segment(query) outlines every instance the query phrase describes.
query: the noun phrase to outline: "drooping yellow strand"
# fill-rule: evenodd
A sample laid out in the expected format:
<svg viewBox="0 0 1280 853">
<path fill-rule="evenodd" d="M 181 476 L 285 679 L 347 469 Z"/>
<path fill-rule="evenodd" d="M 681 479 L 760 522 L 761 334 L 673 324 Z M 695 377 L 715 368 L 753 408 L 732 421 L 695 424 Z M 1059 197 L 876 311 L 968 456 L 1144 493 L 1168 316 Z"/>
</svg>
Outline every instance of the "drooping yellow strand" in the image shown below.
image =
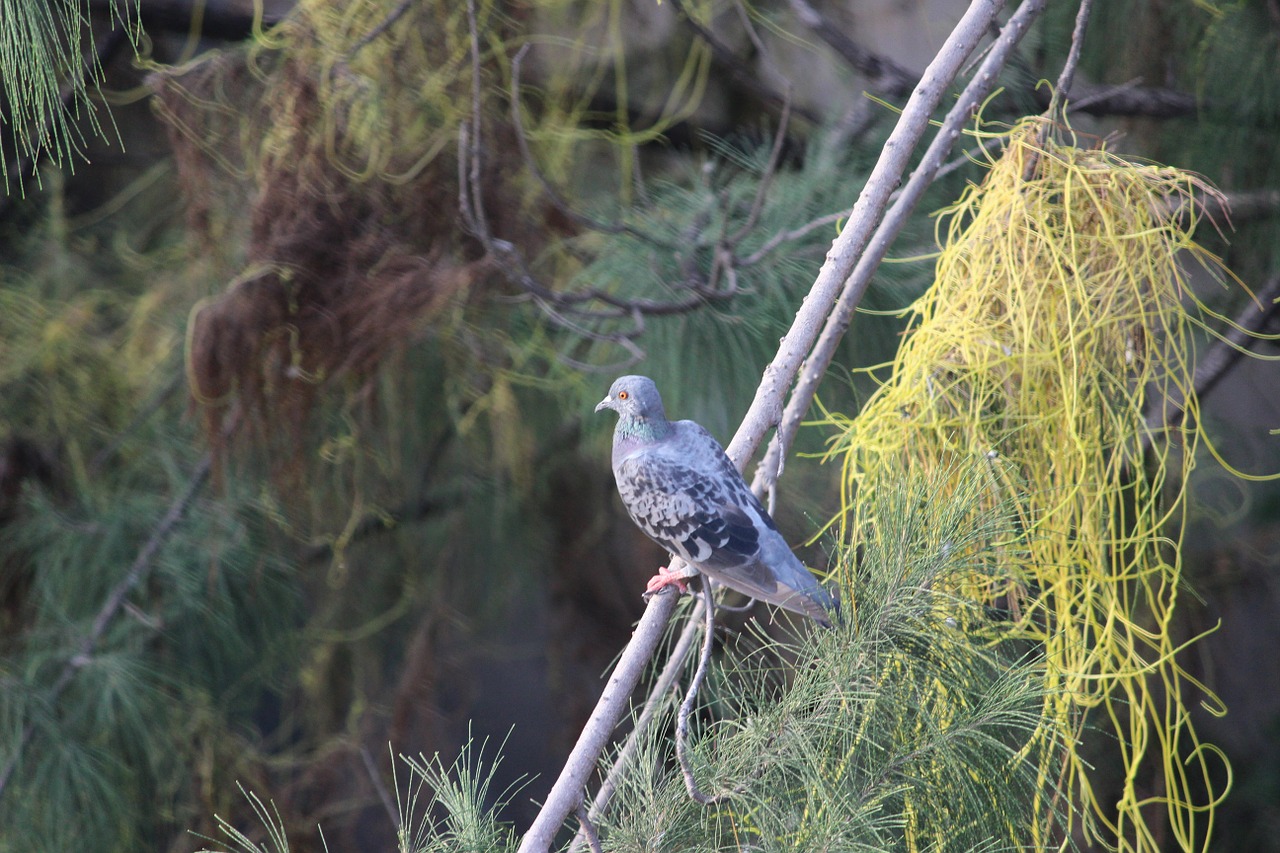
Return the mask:
<svg viewBox="0 0 1280 853">
<path fill-rule="evenodd" d="M 969 470 L 956 461 L 985 458 L 991 472 L 987 510 L 1014 503 L 1023 537 L 1000 577 L 975 574 L 958 592 L 1007 608 L 1011 622 L 991 639 L 1035 640 L 1043 650 L 1046 699 L 1039 738 L 1025 753 L 1041 766 L 1042 794 L 1035 846 L 1059 844 L 1048 812 L 1069 797 L 1084 837 L 1125 850 L 1156 851 L 1159 834 L 1167 831 L 1182 850 L 1206 849 L 1215 806 L 1230 785 L 1230 768 L 1220 750 L 1198 740 L 1185 705 L 1191 687 L 1219 701 L 1183 671 L 1169 626 L 1178 601 L 1186 486 L 1198 441 L 1198 405 L 1192 384 L 1193 329 L 1199 324 L 1184 306 L 1192 301 L 1185 270 L 1193 262 L 1229 281 L 1216 259 L 1193 242 L 1194 196 L 1214 192 L 1192 175 L 1054 141 L 1039 118 L 1015 126 L 1003 157 L 937 221 L 941 249 L 933 287 L 910 309 L 912 322 L 889 376 L 855 420 L 832 415 L 825 422 L 837 428 L 828 456 L 843 461 L 843 511 L 835 524 L 854 539 L 874 509 L 876 484 L 916 466 L 933 472 Z M 1119 803 L 1100 801 L 1078 747 L 1092 725 L 1111 725 L 1125 772 Z M 1185 415 L 1177 427 L 1148 430 L 1145 411 L 1167 397 L 1178 401 Z M 1052 771 L 1054 749 L 1067 748 L 1063 778 Z M 1152 826 L 1153 804 L 1162 807 L 1169 829 Z"/>
</svg>

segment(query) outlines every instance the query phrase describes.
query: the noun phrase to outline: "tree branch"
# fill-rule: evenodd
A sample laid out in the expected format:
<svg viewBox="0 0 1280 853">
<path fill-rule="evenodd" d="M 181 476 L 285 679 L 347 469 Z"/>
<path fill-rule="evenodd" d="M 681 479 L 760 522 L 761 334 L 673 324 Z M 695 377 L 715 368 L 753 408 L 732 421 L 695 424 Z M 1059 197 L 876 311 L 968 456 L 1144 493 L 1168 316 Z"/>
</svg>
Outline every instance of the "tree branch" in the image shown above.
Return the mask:
<svg viewBox="0 0 1280 853">
<path fill-rule="evenodd" d="M 1067 100 L 1069 111 L 1097 116 L 1112 115 L 1135 116 L 1164 119 L 1186 116 L 1208 107 L 1210 103 L 1200 100 L 1193 94 L 1172 89 L 1134 85 L 1100 85 L 1083 83 L 1072 86 Z M 1053 95 L 1039 88 L 1034 94 L 1042 107 L 1048 109 Z"/>
<path fill-rule="evenodd" d="M 779 474 L 790 445 L 843 336 L 849 327 L 855 310 L 890 245 L 937 174 L 965 124 L 993 88 L 999 71 L 1036 18 L 1044 10 L 1047 0 L 1025 0 L 1005 25 L 980 68 L 945 119 L 917 168 L 883 220 L 843 286 L 837 305 L 827 318 L 821 336 L 801 369 L 798 382 L 764 458 L 756 470 L 753 485 L 758 488 L 769 488 Z"/>
<path fill-rule="evenodd" d="M 639 736 L 648 729 L 657 713 L 669 696 L 691 649 L 702 617 L 703 600 L 699 598 L 688 618 L 686 624 L 661 673 L 652 686 L 648 697 L 636 721 L 592 801 L 588 817 L 593 821 L 599 821 L 607 809 L 617 789 L 618 780 L 628 767 L 638 748 Z M 570 853 L 578 852 L 586 839 L 580 829 L 569 849 Z"/>
<path fill-rule="evenodd" d="M 730 72 L 733 79 L 774 109 L 782 110 L 786 107 L 788 100 L 785 96 L 775 91 L 747 69 L 744 62 L 726 45 L 692 16 L 682 0 L 671 0 L 673 8 L 680 14 L 686 23 L 710 48 L 715 59 Z M 793 111 L 816 126 L 822 122 L 822 116 L 811 110 L 801 107 L 794 107 Z"/>
<path fill-rule="evenodd" d="M 703 806 L 715 805 L 731 792 L 708 795 L 698 786 L 688 754 L 689 718 L 708 670 L 714 643 L 715 607 L 709 579 L 702 577 L 702 594 L 704 623 L 704 639 L 698 667 L 691 681 L 677 715 L 676 734 L 676 753 L 687 791 L 693 800 Z"/>
<path fill-rule="evenodd" d="M 1003 0 L 974 0 L 930 65 L 905 106 L 897 124 L 870 175 L 846 225 L 830 249 L 815 282 L 801 306 L 773 361 L 766 367 L 762 381 L 741 426 L 726 452 L 741 469 L 758 447 L 768 429 L 780 421 L 783 400 L 817 339 L 825 319 L 835 306 L 845 283 L 866 247 L 894 189 L 906 169 L 912 152 L 928 128 L 930 116 L 1004 4 Z"/>
<path fill-rule="evenodd" d="M 870 52 L 852 40 L 827 17 L 805 0 L 789 0 L 789 5 L 799 21 L 807 27 L 843 58 L 848 65 L 868 78 L 869 88 L 892 97 L 904 97 L 911 91 L 917 81 L 914 73 L 887 58 Z"/>
<path fill-rule="evenodd" d="M 1058 78 L 1049 107 L 1050 118 L 1055 121 L 1059 120 L 1062 107 L 1067 92 L 1071 89 L 1080 57 L 1085 33 L 1091 13 L 1093 0 L 1080 0 L 1068 54 Z"/>
<path fill-rule="evenodd" d="M 751 405 L 727 450 L 740 471 L 759 445 L 768 429 L 779 420 L 783 399 L 818 335 L 823 318 L 835 307 L 845 281 L 868 241 L 928 124 L 930 116 L 1004 4 L 1003 0 L 973 0 L 911 95 L 854 208 L 851 219 L 833 245 L 816 280 L 764 375 Z M 519 847 L 520 853 L 541 853 L 547 851 L 568 815 L 582 802 L 584 786 L 623 712 L 630 694 L 661 637 L 675 604 L 672 595 L 660 595 L 652 597 L 600 700 L 542 808 Z"/>
<path fill-rule="evenodd" d="M 1197 398 L 1201 398 L 1208 394 L 1257 339 L 1259 334 L 1272 317 L 1280 317 L 1280 273 L 1268 280 L 1253 300 L 1249 301 L 1222 333 L 1203 357 L 1197 360 L 1193 373 L 1192 387 Z M 1145 417 L 1147 429 L 1142 435 L 1142 447 L 1144 451 L 1150 446 L 1158 432 L 1176 430 L 1186 416 L 1185 395 L 1175 386 L 1165 395 L 1149 401 Z"/>
<path fill-rule="evenodd" d="M 149 574 L 162 547 L 184 517 L 197 495 L 208 481 L 212 468 L 212 453 L 206 453 L 197 466 L 186 486 L 154 528 L 127 572 L 111 590 L 96 616 L 89 631 L 75 652 L 64 664 L 47 697 L 48 706 L 53 707 L 81 669 L 91 662 L 91 657 L 112 622 L 124 606 L 127 597 Z M 21 736 L 0 773 L 0 797 L 4 793 L 21 758 L 23 752 L 34 736 L 36 723 L 30 720 L 23 728 Z"/>
<path fill-rule="evenodd" d="M 631 639 L 623 651 L 598 702 L 536 818 L 522 839 L 518 853 L 546 853 L 567 816 L 582 804 L 584 788 L 615 729 L 629 708 L 631 695 L 665 633 L 666 624 L 674 611 L 678 595 L 665 591 L 651 597 Z"/>
</svg>

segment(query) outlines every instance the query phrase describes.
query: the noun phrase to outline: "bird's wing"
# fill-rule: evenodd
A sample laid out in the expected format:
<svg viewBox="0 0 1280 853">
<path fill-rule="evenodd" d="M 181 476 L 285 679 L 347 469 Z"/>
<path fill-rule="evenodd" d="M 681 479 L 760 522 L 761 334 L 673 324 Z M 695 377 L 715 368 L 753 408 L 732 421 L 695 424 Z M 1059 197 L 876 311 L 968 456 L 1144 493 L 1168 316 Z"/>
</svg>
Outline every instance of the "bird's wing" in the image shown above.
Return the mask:
<svg viewBox="0 0 1280 853">
<path fill-rule="evenodd" d="M 719 478 L 708 477 L 701 467 L 670 453 L 647 451 L 622 460 L 615 472 L 620 495 L 630 515 L 643 532 L 669 551 L 695 565 L 717 567 L 752 562 L 760 551 L 760 534 L 753 518 L 732 500 L 732 493 Z"/>
<path fill-rule="evenodd" d="M 794 555 L 769 516 L 718 443 L 704 428 L 690 421 L 680 421 L 675 439 L 640 450 L 618 461 L 614 469 L 619 493 L 631 517 L 643 532 L 669 552 L 680 557 L 723 584 L 742 593 L 810 616 L 827 625 L 826 612 L 833 600 Z"/>
</svg>

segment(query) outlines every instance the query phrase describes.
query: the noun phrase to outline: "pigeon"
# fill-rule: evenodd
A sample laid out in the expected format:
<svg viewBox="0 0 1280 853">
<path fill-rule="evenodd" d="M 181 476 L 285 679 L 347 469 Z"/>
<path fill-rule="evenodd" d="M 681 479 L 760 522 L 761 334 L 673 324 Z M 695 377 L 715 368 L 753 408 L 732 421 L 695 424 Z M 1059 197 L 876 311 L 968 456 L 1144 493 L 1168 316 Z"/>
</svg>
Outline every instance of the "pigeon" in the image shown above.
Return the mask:
<svg viewBox="0 0 1280 853">
<path fill-rule="evenodd" d="M 838 612 L 836 602 L 792 552 L 771 518 L 714 437 L 700 425 L 690 420 L 668 421 L 656 384 L 646 376 L 630 375 L 617 379 L 595 410 L 613 409 L 619 415 L 613 438 L 612 465 L 619 493 L 631 518 L 648 537 L 713 580 L 744 594 L 812 618 L 830 628 L 830 617 Z M 665 567 L 648 584 L 649 593 L 673 584 L 684 590 L 683 577 Z"/>
</svg>

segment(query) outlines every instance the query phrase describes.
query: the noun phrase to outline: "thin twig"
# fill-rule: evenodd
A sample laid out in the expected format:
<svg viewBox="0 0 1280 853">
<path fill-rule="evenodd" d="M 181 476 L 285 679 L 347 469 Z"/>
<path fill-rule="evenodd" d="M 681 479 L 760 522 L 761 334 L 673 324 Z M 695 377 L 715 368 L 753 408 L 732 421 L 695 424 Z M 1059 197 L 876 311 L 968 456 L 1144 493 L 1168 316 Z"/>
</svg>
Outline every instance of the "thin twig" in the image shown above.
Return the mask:
<svg viewBox="0 0 1280 853">
<path fill-rule="evenodd" d="M 767 167 L 759 182 L 747 219 L 739 229 L 726 241 L 729 246 L 736 246 L 756 225 L 764 205 L 767 194 L 777 173 L 785 144 L 791 110 L 791 89 L 788 88 L 784 105 L 779 121 Z"/>
<path fill-rule="evenodd" d="M 1058 78 L 1049 109 L 1050 118 L 1056 120 L 1060 117 L 1063 102 L 1072 86 L 1080 57 L 1085 33 L 1092 10 L 1093 0 L 1081 0 L 1077 14 L 1068 55 Z"/>
<path fill-rule="evenodd" d="M 1049 105 L 1044 114 L 1048 120 L 1037 131 L 1037 143 L 1024 164 L 1022 175 L 1023 181 L 1030 181 L 1035 174 L 1039 161 L 1039 149 L 1043 148 L 1049 133 L 1054 124 L 1062 121 L 1062 105 L 1073 80 L 1083 44 L 1083 39 L 1092 8 L 1092 0 L 1080 0 L 1068 55 L 1053 91 Z"/>
<path fill-rule="evenodd" d="M 347 53 L 345 60 L 349 61 L 365 47 L 392 27 L 409 9 L 416 0 L 402 0 L 390 13 L 385 16 L 381 22 L 359 39 Z"/>
<path fill-rule="evenodd" d="M 803 225 L 784 232 L 779 232 L 763 244 L 753 253 L 741 261 L 741 266 L 752 266 L 783 244 L 793 242 L 802 239 L 817 229 L 831 225 L 849 217 L 852 212 L 852 207 L 818 217 Z"/>
<path fill-rule="evenodd" d="M 902 97 L 910 92 L 917 79 L 915 74 L 886 57 L 874 54 L 859 45 L 851 39 L 827 17 L 805 0 L 790 0 L 789 5 L 798 19 L 844 59 L 847 64 L 867 78 L 871 88 L 893 97 Z"/>
<path fill-rule="evenodd" d="M 583 805 L 580 804 L 575 811 L 575 815 L 579 821 L 581 834 L 586 840 L 592 853 L 603 853 L 603 849 L 601 845 L 597 829 L 587 813 Z"/>
<path fill-rule="evenodd" d="M 694 674 L 678 713 L 676 729 L 676 752 L 687 791 L 693 800 L 704 806 L 713 805 L 728 796 L 728 792 L 715 795 L 707 795 L 698 786 L 688 754 L 689 718 L 708 670 L 714 643 L 715 607 L 710 584 L 704 576 L 702 584 L 702 594 L 704 609 L 704 640 L 698 667 Z"/>
<path fill-rule="evenodd" d="M 167 383 L 154 393 L 138 410 L 123 429 L 116 433 L 111 440 L 92 457 L 87 467 L 87 472 L 94 477 L 103 465 L 129 440 L 135 437 L 140 427 L 165 404 L 184 383 L 186 376 L 179 370 Z"/>
<path fill-rule="evenodd" d="M 1255 296 L 1257 300 L 1250 300 L 1220 335 L 1206 354 L 1197 360 L 1193 373 L 1192 387 L 1197 398 L 1204 398 L 1258 338 L 1258 334 L 1272 318 L 1280 315 L 1280 274 L 1267 281 Z M 1147 428 L 1141 436 L 1141 446 L 1144 451 L 1150 447 L 1157 433 L 1175 430 L 1186 416 L 1185 396 L 1174 386 L 1168 394 L 1151 400 L 1145 418 Z"/>
<path fill-rule="evenodd" d="M 685 22 L 711 50 L 715 59 L 730 72 L 731 76 L 745 88 L 749 89 L 766 104 L 778 109 L 784 108 L 787 99 L 758 78 L 758 76 L 750 71 L 742 60 L 710 30 L 695 19 L 682 0 L 671 0 L 673 8 L 678 12 Z M 812 110 L 801 107 L 797 107 L 792 110 L 815 126 L 822 123 L 823 116 Z"/>
<path fill-rule="evenodd" d="M 359 752 L 364 767 L 384 808 L 397 830 L 402 828 L 401 816 L 379 772 L 376 764 L 367 748 L 361 745 Z"/>
</svg>

